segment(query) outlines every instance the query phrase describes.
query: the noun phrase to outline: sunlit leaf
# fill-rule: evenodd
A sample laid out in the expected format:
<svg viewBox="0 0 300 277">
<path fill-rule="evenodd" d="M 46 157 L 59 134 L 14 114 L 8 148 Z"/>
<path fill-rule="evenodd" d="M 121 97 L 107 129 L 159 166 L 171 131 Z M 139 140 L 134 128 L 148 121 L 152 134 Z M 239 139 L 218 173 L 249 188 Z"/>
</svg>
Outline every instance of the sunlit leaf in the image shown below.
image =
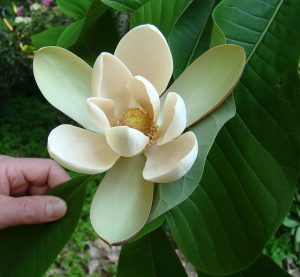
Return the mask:
<svg viewBox="0 0 300 277">
<path fill-rule="evenodd" d="M 158 27 L 163 34 L 164 34 L 166 38 L 174 26 L 179 17 L 191 3 L 193 0 L 150 0 L 136 10 L 134 12 L 131 16 L 130 23 L 130 27 L 132 28 L 141 24 L 150 23 Z"/>
<path fill-rule="evenodd" d="M 57 0 L 57 3 L 60 9 L 66 14 L 76 19 L 80 19 L 84 17 L 88 10 L 91 2 L 90 0 L 71 0 L 73 1 L 65 0 Z"/>
</svg>

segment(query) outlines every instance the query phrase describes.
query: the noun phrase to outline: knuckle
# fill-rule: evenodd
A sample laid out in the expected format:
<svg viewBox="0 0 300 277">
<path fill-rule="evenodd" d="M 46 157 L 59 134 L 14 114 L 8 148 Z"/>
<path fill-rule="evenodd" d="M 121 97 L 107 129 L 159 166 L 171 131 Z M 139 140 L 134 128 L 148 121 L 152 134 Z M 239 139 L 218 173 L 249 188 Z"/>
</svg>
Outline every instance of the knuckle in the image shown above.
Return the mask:
<svg viewBox="0 0 300 277">
<path fill-rule="evenodd" d="M 20 206 L 19 213 L 20 211 L 20 217 L 24 222 L 26 224 L 35 223 L 39 221 L 38 202 L 33 196 L 31 199 L 26 199 L 26 201 L 21 201 Z"/>
</svg>

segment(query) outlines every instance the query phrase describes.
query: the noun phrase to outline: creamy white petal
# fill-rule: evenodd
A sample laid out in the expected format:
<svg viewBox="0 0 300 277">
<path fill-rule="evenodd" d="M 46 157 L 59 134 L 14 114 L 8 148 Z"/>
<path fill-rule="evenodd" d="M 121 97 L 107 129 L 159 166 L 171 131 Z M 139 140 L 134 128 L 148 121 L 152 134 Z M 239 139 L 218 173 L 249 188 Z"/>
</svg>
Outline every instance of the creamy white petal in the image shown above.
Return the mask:
<svg viewBox="0 0 300 277">
<path fill-rule="evenodd" d="M 92 72 L 91 67 L 81 59 L 69 51 L 63 48 L 51 46 L 43 48 L 35 52 L 33 63 L 33 73 L 38 86 L 44 96 L 48 101 L 48 102 L 84 127 L 91 130 L 97 130 L 87 111 L 86 103 L 86 99 L 91 96 L 90 83 Z"/>
<path fill-rule="evenodd" d="M 119 157 L 109 146 L 107 143 L 104 135 L 91 132 L 87 130 L 70 125 L 61 125 L 51 131 L 48 138 L 48 149 L 50 156 L 60 164 L 65 167 L 76 172 L 90 174 L 100 173 L 106 171 L 113 166 L 113 165 Z"/>
<path fill-rule="evenodd" d="M 99 129 L 105 132 L 105 131 L 116 123 L 115 108 L 114 102 L 111 99 L 101 98 L 92 97 L 87 99 L 87 104 L 90 112 L 95 124 L 99 127 Z"/>
<path fill-rule="evenodd" d="M 124 243 L 134 236 L 145 224 L 149 216 L 153 199 L 154 184 L 143 179 L 142 175 L 142 171 L 145 163 L 145 159 L 143 155 L 139 155 L 132 158 L 120 158 L 112 168 L 108 172 L 102 180 L 94 197 L 91 206 L 90 216 L 92 226 L 101 238 L 110 244 L 120 244 Z"/>
<path fill-rule="evenodd" d="M 149 140 L 149 138 L 139 131 L 135 129 L 124 126 L 116 126 L 118 127 L 113 127 L 107 130 L 106 134 L 106 138 L 108 143 L 113 150 L 121 156 L 126 157 L 131 157 L 136 155 L 142 152 L 147 145 Z"/>
<path fill-rule="evenodd" d="M 152 83 L 160 95 L 164 92 L 171 78 L 173 70 L 173 62 L 171 53 L 167 41 L 159 30 L 154 25 L 141 25 L 128 32 L 120 41 L 115 51 L 115 55 L 125 63 L 133 75 L 139 75 L 144 77 Z"/>
<path fill-rule="evenodd" d="M 117 115 L 121 115 L 124 110 L 128 107 L 130 100 L 130 94 L 127 87 L 128 82 L 132 79 L 132 75 L 128 69 L 123 63 L 123 62 L 116 57 L 108 53 L 103 52 L 98 57 L 93 68 L 92 77 L 92 91 L 94 97 L 98 97 L 112 99 L 114 102 L 116 107 Z"/>
<path fill-rule="evenodd" d="M 187 132 L 176 139 L 166 144 L 159 146 L 153 146 L 145 153 L 147 158 L 144 170 L 143 171 L 143 177 L 147 180 L 158 183 L 166 183 L 174 181 L 179 179 L 187 173 L 191 168 L 197 157 L 198 151 L 198 145 L 197 140 L 195 136 L 192 132 Z"/>
<path fill-rule="evenodd" d="M 156 121 L 159 114 L 160 108 L 160 101 L 159 96 L 156 90 L 152 84 L 142 76 L 136 76 L 128 83 L 128 88 L 130 92 L 137 104 L 139 104 L 142 109 L 150 116 L 152 117 L 154 122 Z"/>
<path fill-rule="evenodd" d="M 167 96 L 166 100 L 164 104 L 163 116 L 162 121 L 158 129 L 158 135 L 157 144 L 160 145 L 167 143 L 172 140 L 179 136 L 183 132 L 186 127 L 186 110 L 184 102 L 182 98 L 176 93 L 170 92 Z"/>
</svg>

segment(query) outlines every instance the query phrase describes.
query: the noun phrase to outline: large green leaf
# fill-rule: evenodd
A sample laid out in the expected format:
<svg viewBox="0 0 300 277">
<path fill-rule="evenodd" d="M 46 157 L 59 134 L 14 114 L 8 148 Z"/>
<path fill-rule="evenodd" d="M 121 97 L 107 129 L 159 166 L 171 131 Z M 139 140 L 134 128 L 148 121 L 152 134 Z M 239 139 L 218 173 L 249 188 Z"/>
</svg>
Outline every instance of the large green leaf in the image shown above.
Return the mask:
<svg viewBox="0 0 300 277">
<path fill-rule="evenodd" d="M 300 49 L 300 29 L 298 28 L 300 21 L 299 13 L 300 9 L 300 2 L 291 0 L 279 0 L 265 1 L 255 0 L 250 3 L 246 1 L 239 2 L 231 0 L 226 0 L 221 3 L 214 13 L 214 19 L 224 32 L 228 43 L 235 43 L 244 47 L 247 55 L 248 67 L 236 91 L 235 98 L 239 113 L 248 127 L 261 144 L 266 148 L 282 167 L 293 183 L 297 181 L 300 168 L 300 85 L 298 73 L 298 68 Z"/>
<path fill-rule="evenodd" d="M 150 23 L 158 27 L 163 34 L 167 37 L 176 22 L 178 18 L 190 4 L 193 0 L 150 0 L 136 10 L 134 12 L 131 16 L 130 24 L 132 28 L 141 24 Z"/>
<path fill-rule="evenodd" d="M 78 40 L 70 49 L 73 52 L 82 58 L 91 65 L 93 65 L 96 59 L 101 52 L 113 52 L 116 46 L 119 39 L 116 29 L 113 23 L 111 12 L 108 10 L 96 19 L 96 20 L 91 22 L 83 28 Z M 97 16 L 97 8 L 92 8 L 90 12 L 94 11 L 94 15 Z M 99 0 L 95 3 L 99 2 L 101 4 Z"/>
<path fill-rule="evenodd" d="M 182 250 L 198 269 L 213 275 L 225 275 L 240 271 L 250 266 L 257 258 L 265 244 L 284 218 L 290 207 L 299 174 L 300 100 L 300 87 L 297 69 L 299 60 L 300 40 L 299 24 L 300 2 L 287 0 L 251 1 L 226 0 L 221 2 L 215 11 L 214 18 L 219 27 L 224 30 L 228 42 L 234 42 L 246 47 L 248 65 L 234 94 L 237 106 L 237 116 L 225 125 L 219 134 L 209 155 L 201 184 L 189 199 L 169 213 L 167 219 L 176 240 Z"/>
<path fill-rule="evenodd" d="M 59 38 L 65 29 L 67 27 L 63 26 L 56 26 L 46 29 L 46 30 L 32 36 L 31 35 L 32 42 L 35 48 L 38 49 L 42 47 L 49 46 L 53 46 L 57 45 L 57 42 Z"/>
<path fill-rule="evenodd" d="M 177 277 L 185 277 L 187 275 L 180 261 L 175 252 L 162 228 L 161 228 L 135 241 L 123 246 L 122 248 L 118 265 L 118 270 L 117 277 L 164 277 L 168 276 Z"/>
<path fill-rule="evenodd" d="M 290 275 L 283 270 L 273 261 L 268 257 L 263 255 L 251 266 L 251 267 L 239 273 L 227 276 L 228 277 L 264 277 L 268 276 L 275 277 L 291 277 Z M 213 277 L 210 275 L 208 275 L 204 273 L 199 273 L 199 277 Z"/>
<path fill-rule="evenodd" d="M 203 0 L 201 1 L 193 1 L 178 20 L 168 38 L 168 42 L 172 53 L 174 64 L 174 70 L 173 75 L 176 79 L 188 65 L 196 58 L 209 48 L 211 26 L 211 22 L 208 23 L 213 8 L 216 0 Z"/>
<path fill-rule="evenodd" d="M 0 276 L 7 277 L 40 276 L 46 271 L 67 242 L 75 229 L 79 219 L 85 197 L 85 192 L 87 184 L 95 177 L 92 176 L 82 176 L 73 179 L 53 189 L 49 194 L 61 197 L 67 202 L 68 207 L 68 211 L 64 218 L 58 221 L 52 223 L 8 228 L 0 231 Z"/>
<path fill-rule="evenodd" d="M 130 13 L 134 11 L 146 3 L 150 1 L 151 0 L 100 0 L 104 3 L 114 9 L 124 12 L 128 12 Z"/>
<path fill-rule="evenodd" d="M 57 3 L 59 7 L 63 12 L 72 17 L 76 19 L 80 19 L 84 17 L 87 12 L 90 5 L 91 0 L 71 0 L 73 1 L 65 0 L 57 0 Z"/>
</svg>

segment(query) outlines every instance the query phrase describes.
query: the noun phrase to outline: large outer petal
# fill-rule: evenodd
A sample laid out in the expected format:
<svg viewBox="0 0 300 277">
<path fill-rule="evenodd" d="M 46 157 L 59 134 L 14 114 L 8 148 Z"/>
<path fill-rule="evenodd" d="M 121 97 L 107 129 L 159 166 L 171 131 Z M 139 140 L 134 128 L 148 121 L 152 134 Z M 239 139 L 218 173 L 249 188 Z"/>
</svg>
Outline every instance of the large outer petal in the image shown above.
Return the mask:
<svg viewBox="0 0 300 277">
<path fill-rule="evenodd" d="M 90 174 L 100 173 L 106 171 L 113 166 L 113 165 L 119 157 L 109 146 L 106 141 L 105 136 L 100 134 L 95 133 L 70 125 L 60 125 L 51 131 L 48 138 L 48 149 L 50 156 L 60 164 L 65 167 L 76 172 Z"/>
<path fill-rule="evenodd" d="M 59 47 L 51 47 L 53 46 L 43 48 L 35 52 L 33 64 L 33 73 L 38 86 L 46 99 L 55 107 L 80 124 L 84 127 L 91 130 L 97 130 L 96 127 L 91 120 L 87 111 L 86 103 L 86 99 L 91 96 L 90 83 L 92 72 L 91 67 L 78 57 L 69 51 Z"/>
<path fill-rule="evenodd" d="M 91 86 L 94 97 L 108 98 L 113 100 L 116 107 L 117 115 L 120 116 L 128 106 L 130 101 L 130 94 L 128 90 L 127 85 L 132 77 L 131 73 L 121 60 L 114 56 L 108 53 L 101 53 L 97 59 L 93 68 L 92 77 L 92 81 Z"/>
<path fill-rule="evenodd" d="M 172 75 L 173 69 L 173 62 L 170 50 L 166 40 L 159 30 L 154 25 L 141 25 L 128 32 L 120 41 L 115 51 L 115 55 L 125 63 L 133 75 L 139 75 L 144 77 L 152 83 L 160 95 L 163 93 L 167 86 Z"/>
<path fill-rule="evenodd" d="M 145 153 L 147 158 L 144 170 L 143 171 L 143 177 L 147 180 L 158 183 L 166 183 L 174 181 L 179 179 L 187 173 L 191 168 L 195 161 L 197 157 L 198 151 L 198 147 L 197 140 L 195 136 L 192 132 L 187 132 L 176 139 L 166 144 L 159 146 L 154 146 Z"/>
<path fill-rule="evenodd" d="M 133 128 L 125 126 L 117 126 L 111 128 L 106 131 L 106 138 L 108 143 L 113 150 L 121 156 L 127 157 L 131 157 L 136 155 L 142 152 L 149 142 L 149 138 L 139 131 Z"/>
<path fill-rule="evenodd" d="M 148 218 L 152 204 L 154 185 L 150 182 L 143 179 L 142 175 L 145 159 L 141 154 L 132 158 L 120 158 L 110 171 L 106 175 L 100 184 L 92 202 L 90 215 L 91 219 L 91 224 L 99 236 L 107 242 L 111 244 L 119 244 L 125 242 L 137 233 L 144 225 Z"/>
</svg>

